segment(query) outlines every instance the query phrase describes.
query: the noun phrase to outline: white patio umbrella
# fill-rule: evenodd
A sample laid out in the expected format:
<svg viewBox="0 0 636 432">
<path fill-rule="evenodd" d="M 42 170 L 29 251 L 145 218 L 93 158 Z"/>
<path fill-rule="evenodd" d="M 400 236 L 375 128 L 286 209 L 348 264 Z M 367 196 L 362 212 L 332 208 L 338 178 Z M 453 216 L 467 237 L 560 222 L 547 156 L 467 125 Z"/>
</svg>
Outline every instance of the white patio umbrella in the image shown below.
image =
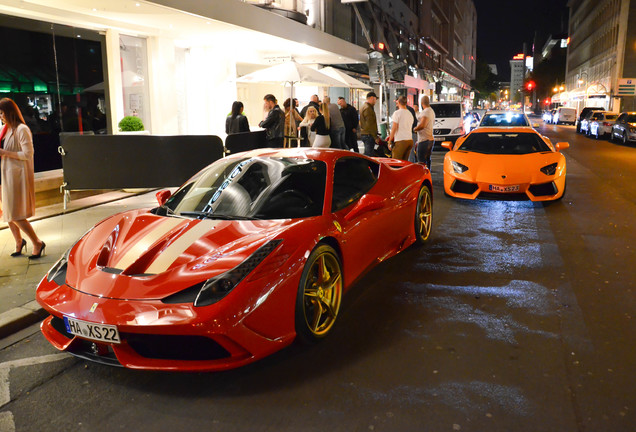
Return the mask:
<svg viewBox="0 0 636 432">
<path fill-rule="evenodd" d="M 277 83 L 290 85 L 290 99 L 294 100 L 294 86 L 300 85 L 311 86 L 344 87 L 343 82 L 333 78 L 316 70 L 293 61 L 287 62 L 259 70 L 243 76 L 237 79 L 237 82 L 250 83 Z M 292 124 L 290 120 L 290 129 Z"/>
<path fill-rule="evenodd" d="M 319 70 L 322 73 L 342 82 L 346 87 L 362 89 L 372 90 L 373 88 L 367 84 L 357 79 L 352 77 L 346 73 L 332 67 L 326 67 Z"/>
</svg>

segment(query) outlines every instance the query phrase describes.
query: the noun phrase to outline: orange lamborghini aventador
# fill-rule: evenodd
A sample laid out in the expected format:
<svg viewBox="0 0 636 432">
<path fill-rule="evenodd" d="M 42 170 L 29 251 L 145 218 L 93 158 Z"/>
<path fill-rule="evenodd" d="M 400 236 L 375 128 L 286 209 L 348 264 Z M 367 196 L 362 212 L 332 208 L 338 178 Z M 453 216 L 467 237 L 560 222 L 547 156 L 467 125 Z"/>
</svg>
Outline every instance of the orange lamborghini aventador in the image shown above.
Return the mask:
<svg viewBox="0 0 636 432">
<path fill-rule="evenodd" d="M 560 151 L 570 146 L 567 142 L 560 142 L 555 145 L 546 137 L 541 135 L 533 129 L 525 127 L 481 127 L 458 139 L 456 143 L 445 142 L 441 145 L 450 150 L 445 156 L 443 169 L 445 194 L 454 197 L 468 199 L 520 200 L 545 201 L 561 199 L 566 190 L 566 159 Z"/>
</svg>

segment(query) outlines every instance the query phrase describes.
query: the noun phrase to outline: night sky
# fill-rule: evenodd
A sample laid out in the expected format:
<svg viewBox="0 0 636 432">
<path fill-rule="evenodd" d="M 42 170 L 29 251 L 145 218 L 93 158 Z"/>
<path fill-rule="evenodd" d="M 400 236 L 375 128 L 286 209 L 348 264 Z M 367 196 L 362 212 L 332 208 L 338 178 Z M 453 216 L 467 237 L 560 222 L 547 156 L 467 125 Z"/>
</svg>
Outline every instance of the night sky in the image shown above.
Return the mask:
<svg viewBox="0 0 636 432">
<path fill-rule="evenodd" d="M 509 62 L 515 54 L 523 52 L 523 43 L 527 42 L 527 54 L 531 54 L 532 44 L 536 30 L 540 40 L 535 50 L 541 49 L 547 37 L 551 34 L 567 33 L 567 25 L 569 13 L 566 0 L 473 0 L 477 11 L 477 55 L 479 59 L 497 65 L 500 81 L 510 81 L 510 71 Z"/>
</svg>

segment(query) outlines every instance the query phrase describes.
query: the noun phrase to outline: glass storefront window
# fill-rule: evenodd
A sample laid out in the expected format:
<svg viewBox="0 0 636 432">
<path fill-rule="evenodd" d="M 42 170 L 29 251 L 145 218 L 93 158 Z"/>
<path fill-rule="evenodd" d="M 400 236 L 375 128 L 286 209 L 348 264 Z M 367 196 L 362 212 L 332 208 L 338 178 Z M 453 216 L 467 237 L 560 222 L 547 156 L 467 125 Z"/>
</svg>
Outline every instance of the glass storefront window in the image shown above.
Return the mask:
<svg viewBox="0 0 636 432">
<path fill-rule="evenodd" d="M 107 132 L 107 118 L 109 114 L 106 109 L 104 89 L 104 74 L 102 52 L 103 37 L 97 32 L 60 25 L 0 15 L 0 39 L 9 42 L 3 45 L 0 60 L 0 97 L 8 97 L 15 101 L 33 135 L 35 172 L 40 172 L 63 168 L 59 152 L 60 134 L 103 134 Z"/>
<path fill-rule="evenodd" d="M 122 70 L 122 80 L 124 99 L 124 111 L 126 116 L 137 116 L 142 120 L 145 130 L 150 130 L 149 92 L 148 89 L 148 69 L 146 39 L 124 35 L 120 35 L 120 50 Z"/>
</svg>

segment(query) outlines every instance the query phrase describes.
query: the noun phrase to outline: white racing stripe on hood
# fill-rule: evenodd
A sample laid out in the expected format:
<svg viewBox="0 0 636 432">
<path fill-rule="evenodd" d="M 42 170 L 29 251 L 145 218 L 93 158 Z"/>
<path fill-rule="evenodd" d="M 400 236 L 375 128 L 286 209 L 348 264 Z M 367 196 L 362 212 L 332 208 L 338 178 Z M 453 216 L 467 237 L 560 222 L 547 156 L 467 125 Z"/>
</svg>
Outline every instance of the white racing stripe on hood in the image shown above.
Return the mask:
<svg viewBox="0 0 636 432">
<path fill-rule="evenodd" d="M 194 227 L 190 229 L 170 244 L 167 248 L 163 250 L 147 269 L 145 273 L 152 274 L 157 274 L 166 271 L 182 253 L 196 241 L 216 226 L 223 221 L 217 220 L 200 220 Z"/>
<path fill-rule="evenodd" d="M 165 218 L 162 222 L 153 227 L 152 231 L 142 238 L 112 266 L 121 269 L 125 269 L 138 259 L 141 255 L 147 251 L 154 243 L 183 222 L 183 219 L 173 218 Z"/>
</svg>

